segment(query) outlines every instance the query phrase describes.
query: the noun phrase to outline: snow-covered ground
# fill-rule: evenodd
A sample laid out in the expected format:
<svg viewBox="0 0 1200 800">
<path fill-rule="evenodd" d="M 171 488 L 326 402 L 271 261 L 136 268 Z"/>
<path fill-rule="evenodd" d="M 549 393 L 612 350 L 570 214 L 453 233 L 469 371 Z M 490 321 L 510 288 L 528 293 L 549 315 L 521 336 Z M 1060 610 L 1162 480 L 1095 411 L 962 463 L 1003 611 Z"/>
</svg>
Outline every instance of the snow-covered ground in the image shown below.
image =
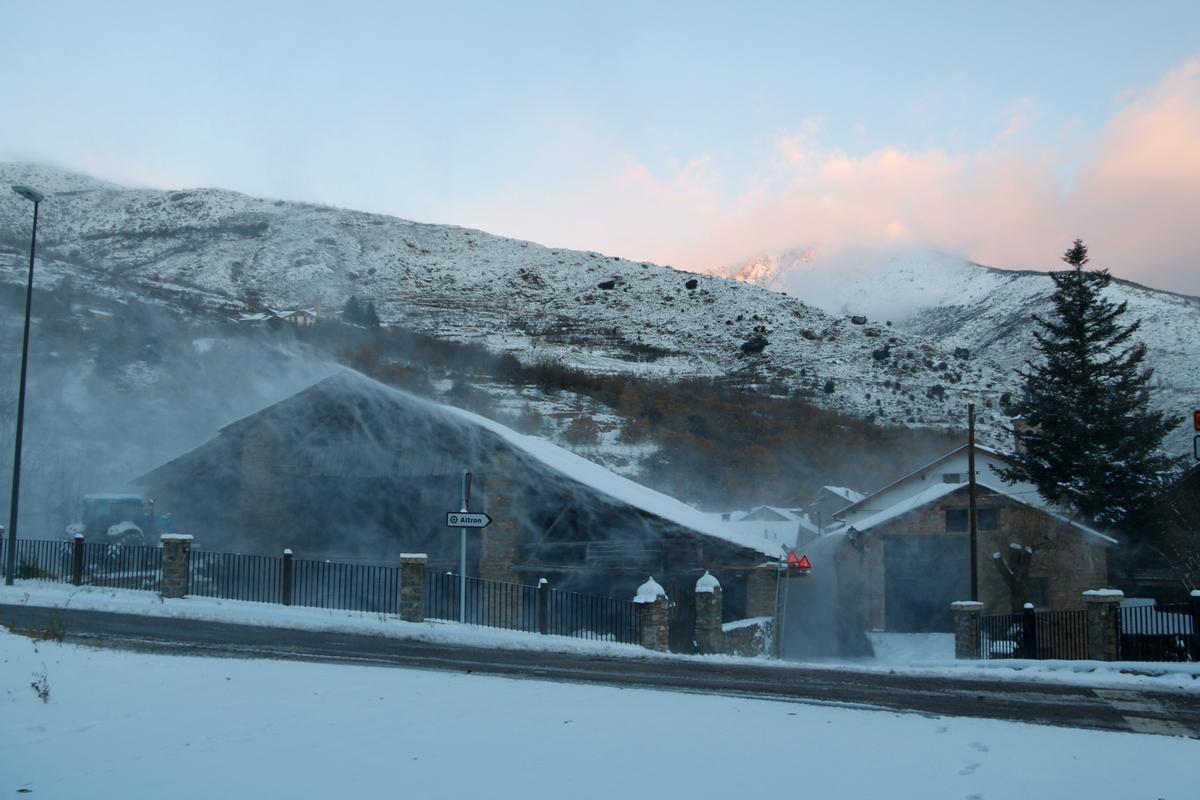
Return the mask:
<svg viewBox="0 0 1200 800">
<path fill-rule="evenodd" d="M 755 664 L 780 668 L 806 668 L 1034 682 L 1046 682 L 1119 689 L 1139 688 L 1167 691 L 1200 692 L 1200 664 L 1034 660 L 955 661 L 952 637 L 944 634 L 868 634 L 876 651 L 876 658 L 806 662 L 743 658 L 732 656 L 700 656 L 656 653 L 635 645 L 535 634 L 444 622 L 407 623 L 389 615 L 193 597 L 179 600 L 163 600 L 157 593 L 24 581 L 13 587 L 0 586 L 0 604 L 82 609 L 295 629 L 360 634 L 468 646 L 627 657 L 637 659 L 683 659 Z"/>
<path fill-rule="evenodd" d="M 1200 742 L 1181 738 L 1087 731 L 982 720 L 934 718 L 827 706 L 375 667 L 153 655 L 63 646 L 0 632 L 0 794 L 28 793 L 37 798 L 390 797 L 707 798 L 778 792 L 814 797 L 886 798 L 1192 798 Z"/>
</svg>

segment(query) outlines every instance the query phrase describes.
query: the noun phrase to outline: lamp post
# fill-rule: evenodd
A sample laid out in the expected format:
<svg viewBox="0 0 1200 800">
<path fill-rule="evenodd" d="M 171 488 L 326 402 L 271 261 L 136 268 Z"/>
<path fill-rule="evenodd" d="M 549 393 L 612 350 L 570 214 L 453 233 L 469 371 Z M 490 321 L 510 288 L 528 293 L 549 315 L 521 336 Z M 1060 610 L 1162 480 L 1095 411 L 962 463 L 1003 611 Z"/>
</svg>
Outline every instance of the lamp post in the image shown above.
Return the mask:
<svg viewBox="0 0 1200 800">
<path fill-rule="evenodd" d="M 10 523 L 6 539 L 6 556 L 5 585 L 13 585 L 15 572 L 19 492 L 25 398 L 34 262 L 39 204 L 46 198 L 44 194 L 30 187 L 23 185 L 14 185 L 11 189 L 34 205 L 33 224 L 30 249 L 29 266 L 25 312 L 15 437 L 15 448 L 12 481 L 12 493 L 10 511 Z"/>
</svg>

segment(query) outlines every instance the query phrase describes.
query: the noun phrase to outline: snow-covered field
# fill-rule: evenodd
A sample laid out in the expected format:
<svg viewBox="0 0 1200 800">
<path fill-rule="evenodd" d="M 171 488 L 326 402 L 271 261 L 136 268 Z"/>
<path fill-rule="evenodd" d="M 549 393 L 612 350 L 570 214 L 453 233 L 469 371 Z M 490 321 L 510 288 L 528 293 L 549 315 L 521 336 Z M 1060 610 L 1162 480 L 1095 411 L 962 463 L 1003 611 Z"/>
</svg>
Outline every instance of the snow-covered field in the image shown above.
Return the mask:
<svg viewBox="0 0 1200 800">
<path fill-rule="evenodd" d="M 0 606 L 5 604 L 55 608 L 68 608 L 306 630 L 367 635 L 453 645 L 616 656 L 638 659 L 684 659 L 756 664 L 784 669 L 793 667 L 1069 684 L 1102 688 L 1200 692 L 1200 664 L 1034 660 L 954 661 L 952 636 L 941 634 L 869 634 L 877 657 L 869 659 L 808 662 L 747 659 L 731 656 L 696 656 L 656 653 L 634 645 L 535 634 L 435 621 L 408 623 L 389 615 L 193 597 L 166 601 L 153 592 L 69 586 L 55 583 L 24 581 L 13 587 L 0 586 Z"/>
<path fill-rule="evenodd" d="M 1074 730 L 981 720 L 947 719 L 825 706 L 374 667 L 167 656 L 95 650 L 0 633 L 0 794 L 28 793 L 37 798 L 392 797 L 428 798 L 507 797 L 627 798 L 734 797 L 755 793 L 857 798 L 1181 798 L 1194 797 L 1194 765 L 1200 757 L 1200 742 L 1178 738 Z"/>
</svg>

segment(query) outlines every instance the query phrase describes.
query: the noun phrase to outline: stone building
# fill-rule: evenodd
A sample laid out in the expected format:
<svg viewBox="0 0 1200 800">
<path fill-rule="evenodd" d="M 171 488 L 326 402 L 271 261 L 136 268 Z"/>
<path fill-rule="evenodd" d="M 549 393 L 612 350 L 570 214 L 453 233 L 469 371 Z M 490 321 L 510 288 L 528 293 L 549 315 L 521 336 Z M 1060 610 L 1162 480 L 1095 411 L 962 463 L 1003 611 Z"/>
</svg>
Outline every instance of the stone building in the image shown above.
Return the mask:
<svg viewBox="0 0 1200 800">
<path fill-rule="evenodd" d="M 708 569 L 725 587 L 725 609 L 729 620 L 774 614 L 775 571 L 760 566 L 779 561 L 780 543 L 723 528 L 705 514 L 541 440 L 522 435 L 483 417 L 414 397 L 345 370 L 293 396 L 224 427 L 210 440 L 136 480 L 204 549 L 273 554 L 288 548 L 305 557 L 393 561 L 406 552 L 427 552 L 432 570 L 458 570 L 459 532 L 446 527 L 446 513 L 459 510 L 463 470 L 472 473 L 471 510 L 487 512 L 494 521 L 489 527 L 469 533 L 467 575 L 534 586 L 544 577 L 557 589 L 629 598 L 648 577 L 655 576 L 671 597 L 674 649 L 688 649 L 694 612 L 691 596 L 696 579 Z"/>
<path fill-rule="evenodd" d="M 837 516 L 845 521 L 844 544 L 835 550 L 839 600 L 866 630 L 911 631 L 952 631 L 949 603 L 970 598 L 969 494 L 966 445 L 849 506 Z M 1005 613 L 1027 601 L 1042 609 L 1079 609 L 1081 591 L 1108 585 L 1108 548 L 1117 542 L 1113 537 L 1075 522 L 1045 503 L 1031 485 L 1006 485 L 993 470 L 1007 463 L 1003 453 L 977 446 L 976 463 L 978 545 L 976 559 L 980 600 L 988 613 Z"/>
</svg>

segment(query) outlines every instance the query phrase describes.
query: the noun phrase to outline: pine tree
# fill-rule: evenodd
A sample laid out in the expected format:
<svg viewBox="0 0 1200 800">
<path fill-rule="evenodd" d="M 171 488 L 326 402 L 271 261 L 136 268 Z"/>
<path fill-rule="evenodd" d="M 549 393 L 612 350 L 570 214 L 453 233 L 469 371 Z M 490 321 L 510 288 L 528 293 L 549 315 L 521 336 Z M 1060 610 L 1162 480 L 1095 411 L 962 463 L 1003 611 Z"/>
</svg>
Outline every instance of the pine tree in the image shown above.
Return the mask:
<svg viewBox="0 0 1200 800">
<path fill-rule="evenodd" d="M 367 328 L 375 328 L 379 327 L 381 323 L 375 305 L 373 301 L 369 301 L 362 310 L 362 316 L 361 321 Z"/>
<path fill-rule="evenodd" d="M 346 302 L 342 312 L 342 317 L 344 321 L 354 324 L 360 324 L 363 312 L 360 302 L 356 296 L 351 296 Z"/>
<path fill-rule="evenodd" d="M 1046 319 L 1034 315 L 1036 349 L 1042 357 L 1037 364 L 1030 360 L 1019 373 L 1025 382 L 1025 396 L 1014 409 L 1026 425 L 1018 434 L 1024 451 L 1013 455 L 1014 466 L 1000 471 L 1006 482 L 1032 482 L 1046 499 L 1074 509 L 1083 520 L 1096 524 L 1118 525 L 1138 510 L 1163 485 L 1171 463 L 1158 449 L 1171 426 L 1162 413 L 1149 410 L 1148 384 L 1153 370 L 1144 367 L 1145 346 L 1132 340 L 1141 323 L 1120 324 L 1128 304 L 1116 304 L 1101 295 L 1112 279 L 1107 270 L 1083 270 L 1088 261 L 1086 246 L 1078 238 L 1062 258 L 1073 269 L 1050 274 L 1055 284 L 1054 315 Z"/>
</svg>

